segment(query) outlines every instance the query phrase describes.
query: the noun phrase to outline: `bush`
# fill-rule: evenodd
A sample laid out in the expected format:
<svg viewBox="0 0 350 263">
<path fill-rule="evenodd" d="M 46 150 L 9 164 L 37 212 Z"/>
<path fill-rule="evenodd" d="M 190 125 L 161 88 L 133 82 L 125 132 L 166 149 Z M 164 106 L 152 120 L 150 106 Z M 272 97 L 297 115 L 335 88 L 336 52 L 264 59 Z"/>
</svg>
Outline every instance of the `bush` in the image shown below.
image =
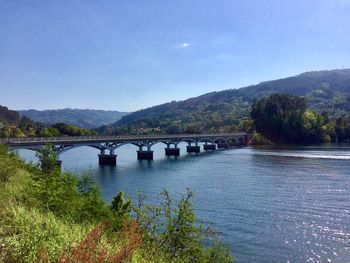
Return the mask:
<svg viewBox="0 0 350 263">
<path fill-rule="evenodd" d="M 17 168 L 18 168 L 16 164 L 16 157 L 12 155 L 10 155 L 0 154 L 0 181 L 1 185 L 0 187 L 4 187 L 5 188 L 11 176 L 13 176 L 16 172 Z"/>
<path fill-rule="evenodd" d="M 166 190 L 161 193 L 164 197 L 164 201 L 160 207 L 144 205 L 144 197 L 139 195 L 138 203 L 134 207 L 137 222 L 146 234 L 144 237 L 147 242 L 156 247 L 156 254 L 163 254 L 168 261 L 191 262 L 232 262 L 232 256 L 230 251 L 217 241 L 215 230 L 214 232 L 210 226 L 205 226 L 202 221 L 197 227 L 195 217 L 192 205 L 192 200 L 195 194 L 188 188 L 186 194 L 182 195 L 179 201 L 174 204 L 174 201 Z M 209 245 L 205 247 L 204 243 Z M 221 261 L 214 261 L 218 259 Z"/>
<path fill-rule="evenodd" d="M 19 261 L 28 262 L 36 262 L 38 253 L 41 249 L 45 248 L 49 256 L 53 258 L 57 257 L 62 249 L 62 248 L 67 247 L 74 242 L 82 238 L 87 229 L 82 225 L 64 222 L 63 220 L 59 219 L 51 212 L 46 213 L 42 213 L 35 208 L 29 209 L 19 205 L 15 205 L 11 208 L 7 208 L 0 220 L 2 226 L 0 235 L 3 236 L 4 244 L 8 251 L 10 251 L 12 257 Z"/>
<path fill-rule="evenodd" d="M 250 141 L 249 144 L 255 146 L 267 145 L 271 145 L 272 143 L 272 142 L 262 135 L 262 134 L 254 132 Z"/>
</svg>

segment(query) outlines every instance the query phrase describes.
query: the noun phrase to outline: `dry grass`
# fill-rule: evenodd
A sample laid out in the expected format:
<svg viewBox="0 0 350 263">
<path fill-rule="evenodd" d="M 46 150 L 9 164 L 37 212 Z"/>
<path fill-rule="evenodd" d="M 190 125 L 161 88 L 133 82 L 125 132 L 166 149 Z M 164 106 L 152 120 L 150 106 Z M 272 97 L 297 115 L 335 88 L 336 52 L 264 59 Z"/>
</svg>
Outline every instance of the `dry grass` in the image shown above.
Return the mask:
<svg viewBox="0 0 350 263">
<path fill-rule="evenodd" d="M 124 224 L 121 230 L 117 232 L 115 242 L 118 242 L 118 248 L 116 250 L 109 250 L 108 247 L 115 247 L 113 243 L 112 246 L 107 246 L 102 242 L 104 231 L 108 224 L 102 223 L 97 225 L 86 235 L 84 239 L 79 242 L 68 250 L 63 250 L 56 261 L 58 263 L 104 263 L 102 262 L 114 263 L 129 262 L 134 251 L 138 248 L 142 239 L 136 221 L 132 221 Z M 51 262 L 45 248 L 42 248 L 38 254 L 38 263 L 46 263 Z"/>
</svg>

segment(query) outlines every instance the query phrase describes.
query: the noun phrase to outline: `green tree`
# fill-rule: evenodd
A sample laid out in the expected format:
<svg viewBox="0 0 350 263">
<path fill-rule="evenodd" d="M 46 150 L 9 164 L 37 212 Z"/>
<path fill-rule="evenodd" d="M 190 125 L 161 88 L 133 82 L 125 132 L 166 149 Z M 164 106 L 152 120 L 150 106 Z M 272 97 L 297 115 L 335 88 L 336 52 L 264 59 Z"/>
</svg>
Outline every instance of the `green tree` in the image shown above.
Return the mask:
<svg viewBox="0 0 350 263">
<path fill-rule="evenodd" d="M 58 165 L 57 161 L 58 157 L 57 153 L 54 149 L 52 145 L 45 145 L 37 152 L 36 156 L 39 160 L 41 165 L 41 167 L 44 172 L 48 172 L 48 173 L 55 170 L 60 170 L 60 168 Z"/>
<path fill-rule="evenodd" d="M 131 199 L 125 200 L 124 197 L 124 193 L 121 191 L 117 193 L 117 194 L 113 199 L 111 204 L 111 208 L 114 213 L 116 214 L 117 218 L 125 219 L 129 214 L 131 212 L 132 206 Z"/>
<path fill-rule="evenodd" d="M 350 140 L 350 120 L 344 115 L 340 117 L 335 121 L 335 129 L 336 139 L 339 141 L 346 141 Z"/>
<path fill-rule="evenodd" d="M 92 177 L 89 173 L 83 173 L 79 178 L 76 186 L 79 196 L 79 202 L 78 206 L 79 208 L 78 215 L 76 216 L 79 220 L 83 221 L 87 220 L 91 221 L 106 220 L 108 219 L 114 222 L 116 221 L 109 206 L 101 199 L 101 191 Z"/>
<path fill-rule="evenodd" d="M 19 128 L 14 128 L 11 133 L 11 137 L 20 138 L 20 137 L 24 137 L 24 135 L 23 131 Z"/>
<path fill-rule="evenodd" d="M 60 168 L 57 164 L 56 157 L 57 159 L 57 154 L 51 145 L 46 145 L 36 154 L 41 164 L 41 170 L 33 174 L 33 181 L 32 188 L 35 196 L 37 200 L 40 200 L 46 210 L 53 211 L 57 213 L 65 213 L 65 209 L 70 212 L 69 206 L 74 200 L 76 196 L 76 179 L 68 173 L 61 174 Z"/>
<path fill-rule="evenodd" d="M 303 115 L 307 107 L 305 99 L 293 95 L 276 93 L 271 95 L 268 97 L 254 102 L 251 111 L 251 115 L 254 125 L 255 130 L 274 142 L 283 143 L 301 142 L 304 140 L 303 133 Z"/>
<path fill-rule="evenodd" d="M 326 141 L 327 133 L 326 120 L 325 116 L 320 115 L 310 111 L 306 111 L 303 115 L 302 120 L 303 120 L 303 124 L 305 141 L 313 143 L 314 142 L 322 142 Z"/>
</svg>

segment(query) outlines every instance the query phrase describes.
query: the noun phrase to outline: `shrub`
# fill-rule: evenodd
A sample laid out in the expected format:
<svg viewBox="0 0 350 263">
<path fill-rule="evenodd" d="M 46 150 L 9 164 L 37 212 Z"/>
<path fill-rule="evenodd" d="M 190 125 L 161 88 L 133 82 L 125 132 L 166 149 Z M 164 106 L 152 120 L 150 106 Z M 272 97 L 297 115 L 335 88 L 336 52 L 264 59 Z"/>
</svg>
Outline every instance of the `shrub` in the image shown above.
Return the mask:
<svg viewBox="0 0 350 263">
<path fill-rule="evenodd" d="M 9 180 L 11 176 L 12 176 L 17 173 L 16 172 L 18 168 L 18 165 L 16 164 L 17 160 L 16 156 L 12 154 L 8 154 L 6 149 L 5 147 L 1 145 L 0 148 L 0 182 L 1 186 L 5 188 L 5 187 Z"/>
<path fill-rule="evenodd" d="M 143 229 L 145 234 L 144 239 L 152 246 L 156 247 L 155 253 L 160 254 L 164 253 L 165 258 L 169 261 L 190 262 L 217 262 L 213 259 L 220 259 L 220 262 L 232 262 L 232 257 L 230 251 L 219 243 L 216 238 L 216 233 L 212 230 L 210 226 L 205 226 L 203 222 L 197 225 L 192 205 L 192 200 L 195 194 L 188 188 L 186 194 L 182 195 L 179 201 L 174 204 L 174 202 L 167 191 L 163 190 L 164 201 L 160 207 L 150 206 L 144 205 L 144 197 L 139 197 L 138 202 L 134 207 L 137 222 Z M 204 243 L 209 244 L 207 247 Z"/>
<path fill-rule="evenodd" d="M 262 135 L 262 134 L 254 132 L 250 141 L 249 144 L 254 146 L 267 145 L 271 145 L 272 143 L 272 142 Z"/>
<path fill-rule="evenodd" d="M 29 209 L 19 205 L 15 205 L 11 208 L 7 208 L 0 217 L 1 229 L 0 235 L 3 236 L 3 240 L 6 248 L 17 261 L 30 262 L 36 262 L 39 253 L 44 248 L 47 252 L 50 258 L 56 258 L 59 254 L 63 247 L 67 247 L 74 242 L 82 238 L 87 228 L 78 224 L 69 223 L 55 217 L 52 212 L 42 213 L 38 210 L 33 208 Z"/>
<path fill-rule="evenodd" d="M 131 201 L 130 199 L 126 200 L 124 198 L 124 193 L 122 192 L 118 192 L 116 196 L 113 199 L 111 204 L 111 208 L 118 218 L 124 218 L 128 217 L 130 212 L 131 212 L 132 206 Z"/>
</svg>

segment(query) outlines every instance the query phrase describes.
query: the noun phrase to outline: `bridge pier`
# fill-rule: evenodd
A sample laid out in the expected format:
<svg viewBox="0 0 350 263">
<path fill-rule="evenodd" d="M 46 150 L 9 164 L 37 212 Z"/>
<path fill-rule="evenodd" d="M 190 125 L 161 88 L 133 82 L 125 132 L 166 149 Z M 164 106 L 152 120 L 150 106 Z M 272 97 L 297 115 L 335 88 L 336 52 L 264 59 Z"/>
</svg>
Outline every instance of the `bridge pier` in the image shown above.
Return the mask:
<svg viewBox="0 0 350 263">
<path fill-rule="evenodd" d="M 204 144 L 204 146 L 203 146 L 205 151 L 212 150 L 216 150 L 216 144 Z"/>
<path fill-rule="evenodd" d="M 138 151 L 137 152 L 137 159 L 140 160 L 153 160 L 153 152 L 150 147 L 147 147 L 147 150 L 143 150 L 143 148 L 144 147 L 140 146 Z"/>
<path fill-rule="evenodd" d="M 217 143 L 217 147 L 220 149 L 228 149 L 229 148 L 229 144 L 227 143 Z"/>
<path fill-rule="evenodd" d="M 111 165 L 115 166 L 117 164 L 116 159 L 117 159 L 117 155 L 115 155 L 113 151 L 110 151 L 110 154 L 105 154 L 105 150 L 101 150 L 101 153 L 98 155 L 99 159 L 99 165 Z"/>
<path fill-rule="evenodd" d="M 195 146 L 192 146 L 190 142 L 189 145 L 187 147 L 187 153 L 200 153 L 200 145 L 199 147 L 197 143 L 196 142 Z"/>
<path fill-rule="evenodd" d="M 117 155 L 114 154 L 110 155 L 104 155 L 100 154 L 98 155 L 99 157 L 99 165 L 114 165 L 115 167 L 116 163 L 116 159 Z"/>
<path fill-rule="evenodd" d="M 165 155 L 168 156 L 180 156 L 180 148 L 174 147 L 176 148 L 172 148 L 168 147 L 166 148 L 165 149 Z"/>
</svg>

